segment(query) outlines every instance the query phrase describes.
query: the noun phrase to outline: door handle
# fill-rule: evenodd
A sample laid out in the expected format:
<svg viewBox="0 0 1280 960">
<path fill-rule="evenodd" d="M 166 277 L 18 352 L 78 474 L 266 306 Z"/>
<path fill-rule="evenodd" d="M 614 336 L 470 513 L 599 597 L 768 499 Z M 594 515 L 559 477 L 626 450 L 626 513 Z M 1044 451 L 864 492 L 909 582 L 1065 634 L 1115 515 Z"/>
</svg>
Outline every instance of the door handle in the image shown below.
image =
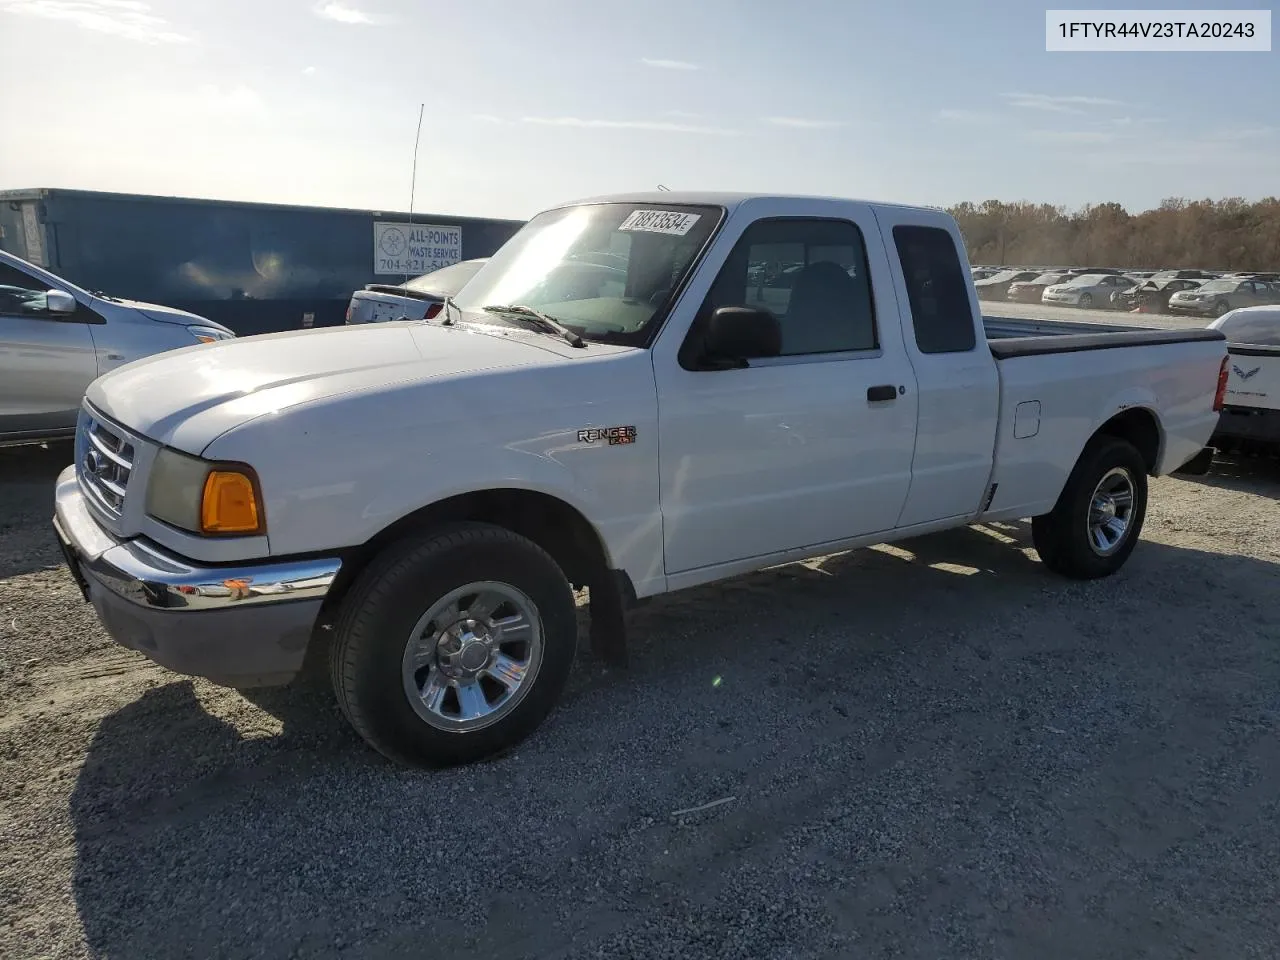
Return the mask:
<svg viewBox="0 0 1280 960">
<path fill-rule="evenodd" d="M 869 387 L 866 393 L 868 402 L 874 402 L 891 401 L 897 398 L 898 393 L 898 389 L 892 385 L 878 385 Z"/>
</svg>

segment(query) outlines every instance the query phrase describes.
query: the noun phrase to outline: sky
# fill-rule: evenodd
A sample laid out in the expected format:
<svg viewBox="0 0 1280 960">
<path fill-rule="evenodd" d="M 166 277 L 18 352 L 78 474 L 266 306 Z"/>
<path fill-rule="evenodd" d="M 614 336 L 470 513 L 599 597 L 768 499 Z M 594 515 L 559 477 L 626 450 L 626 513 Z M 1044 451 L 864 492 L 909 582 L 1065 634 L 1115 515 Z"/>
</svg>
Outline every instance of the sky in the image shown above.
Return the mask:
<svg viewBox="0 0 1280 960">
<path fill-rule="evenodd" d="M 0 188 L 61 187 L 401 211 L 423 212 L 525 218 L 548 206 L 578 197 L 656 187 L 817 194 L 944 206 L 965 200 L 1025 200 L 1069 206 L 1115 201 L 1136 212 L 1169 197 L 1257 199 L 1280 191 L 1280 53 L 1046 53 L 1044 6 L 1026 2 L 761 0 L 538 0 L 0 0 Z M 415 177 L 413 167 L 419 108 L 425 103 Z"/>
</svg>

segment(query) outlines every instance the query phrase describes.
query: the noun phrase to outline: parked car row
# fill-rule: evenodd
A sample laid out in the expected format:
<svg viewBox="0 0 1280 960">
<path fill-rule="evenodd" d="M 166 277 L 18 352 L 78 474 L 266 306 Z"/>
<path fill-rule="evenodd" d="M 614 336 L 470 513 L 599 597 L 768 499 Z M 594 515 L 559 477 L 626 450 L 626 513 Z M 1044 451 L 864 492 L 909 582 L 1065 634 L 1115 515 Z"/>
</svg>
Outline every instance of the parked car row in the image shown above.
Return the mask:
<svg viewBox="0 0 1280 960">
<path fill-rule="evenodd" d="M 980 299 L 1071 306 L 1087 309 L 1104 309 L 1197 315 L 1212 319 L 1237 308 L 1280 304 L 1280 274 L 1251 272 L 1224 273 L 1191 269 L 1156 271 L 1127 271 L 1107 267 L 1005 268 L 974 266 L 970 270 Z"/>
</svg>

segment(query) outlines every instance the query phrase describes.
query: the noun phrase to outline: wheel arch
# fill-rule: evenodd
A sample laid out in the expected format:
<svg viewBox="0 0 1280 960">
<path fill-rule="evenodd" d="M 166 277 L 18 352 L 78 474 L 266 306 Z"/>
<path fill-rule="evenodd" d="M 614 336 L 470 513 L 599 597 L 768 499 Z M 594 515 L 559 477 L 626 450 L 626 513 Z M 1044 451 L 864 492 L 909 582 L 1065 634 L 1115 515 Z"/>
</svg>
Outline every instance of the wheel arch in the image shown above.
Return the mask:
<svg viewBox="0 0 1280 960">
<path fill-rule="evenodd" d="M 1097 428 L 1090 440 L 1105 436 L 1127 441 L 1137 449 L 1146 466 L 1148 475 L 1153 476 L 1157 475 L 1164 446 L 1164 433 L 1157 415 L 1150 408 L 1143 406 L 1131 406 L 1112 416 Z"/>
<path fill-rule="evenodd" d="M 487 523 L 504 528 L 527 538 L 545 550 L 560 567 L 572 586 L 579 589 L 605 577 L 620 578 L 630 585 L 626 572 L 614 570 L 607 545 L 599 532 L 580 510 L 561 498 L 543 492 L 517 487 L 497 487 L 453 495 L 418 508 L 393 522 L 362 544 L 345 553 L 341 571 L 325 598 L 324 611 L 336 610 L 351 585 L 372 559 L 391 542 L 452 523 L 468 522 Z"/>
</svg>

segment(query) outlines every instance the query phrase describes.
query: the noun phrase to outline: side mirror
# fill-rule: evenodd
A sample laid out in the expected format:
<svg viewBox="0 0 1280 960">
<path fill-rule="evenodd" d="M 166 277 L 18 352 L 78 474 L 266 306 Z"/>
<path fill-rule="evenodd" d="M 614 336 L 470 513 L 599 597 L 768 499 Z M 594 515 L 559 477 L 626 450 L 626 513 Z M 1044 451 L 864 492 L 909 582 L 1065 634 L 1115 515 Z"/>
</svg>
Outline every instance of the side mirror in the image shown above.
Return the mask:
<svg viewBox="0 0 1280 960">
<path fill-rule="evenodd" d="M 747 366 L 746 361 L 754 358 L 778 356 L 781 352 L 781 327 L 776 316 L 766 309 L 742 306 L 718 308 L 708 319 L 703 340 L 704 357 L 709 368 L 724 369 Z"/>
<path fill-rule="evenodd" d="M 79 306 L 76 300 L 72 295 L 61 290 L 51 289 L 46 292 L 46 311 L 51 314 L 64 316 L 74 314 Z"/>
</svg>

